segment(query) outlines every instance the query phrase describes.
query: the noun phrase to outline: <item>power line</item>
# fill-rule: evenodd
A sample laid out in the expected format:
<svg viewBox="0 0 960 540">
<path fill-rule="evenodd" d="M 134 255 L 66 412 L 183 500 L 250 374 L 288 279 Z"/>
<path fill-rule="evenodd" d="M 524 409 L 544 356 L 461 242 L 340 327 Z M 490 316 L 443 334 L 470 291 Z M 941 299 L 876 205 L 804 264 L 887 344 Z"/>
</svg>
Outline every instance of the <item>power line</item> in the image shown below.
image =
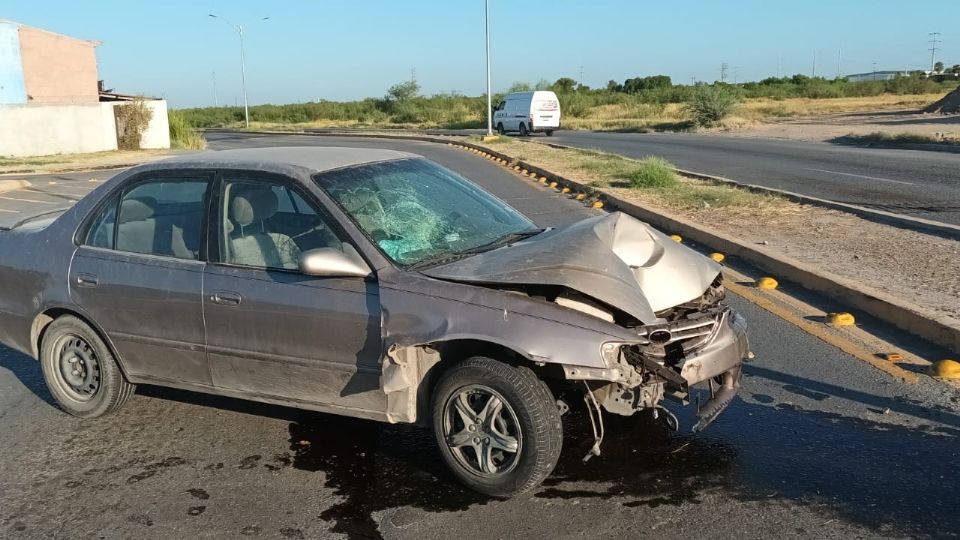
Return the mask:
<svg viewBox="0 0 960 540">
<path fill-rule="evenodd" d="M 720 75 L 721 82 L 725 82 L 727 77 L 728 67 L 729 69 L 728 63 L 724 62 L 721 64 Z"/>
<path fill-rule="evenodd" d="M 931 53 L 931 70 L 934 70 L 935 62 L 935 56 L 938 49 L 937 45 L 939 41 L 940 32 L 932 32 L 927 35 L 933 38 L 929 41 L 933 46 L 929 49 Z"/>
</svg>

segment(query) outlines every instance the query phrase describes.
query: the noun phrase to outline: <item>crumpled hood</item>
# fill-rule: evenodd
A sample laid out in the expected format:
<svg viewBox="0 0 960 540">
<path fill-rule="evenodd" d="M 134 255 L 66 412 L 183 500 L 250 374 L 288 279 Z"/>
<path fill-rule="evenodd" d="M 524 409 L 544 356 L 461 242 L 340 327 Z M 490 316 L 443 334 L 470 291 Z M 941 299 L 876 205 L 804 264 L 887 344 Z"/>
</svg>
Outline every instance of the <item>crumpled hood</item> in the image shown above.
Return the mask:
<svg viewBox="0 0 960 540">
<path fill-rule="evenodd" d="M 431 277 L 467 283 L 519 285 L 553 285 L 566 287 L 622 310 L 645 324 L 655 323 L 656 312 L 699 298 L 722 270 L 720 265 L 675 241 L 644 223 L 626 214 L 617 213 L 587 219 L 562 228 L 547 231 L 528 240 L 423 271 Z"/>
</svg>

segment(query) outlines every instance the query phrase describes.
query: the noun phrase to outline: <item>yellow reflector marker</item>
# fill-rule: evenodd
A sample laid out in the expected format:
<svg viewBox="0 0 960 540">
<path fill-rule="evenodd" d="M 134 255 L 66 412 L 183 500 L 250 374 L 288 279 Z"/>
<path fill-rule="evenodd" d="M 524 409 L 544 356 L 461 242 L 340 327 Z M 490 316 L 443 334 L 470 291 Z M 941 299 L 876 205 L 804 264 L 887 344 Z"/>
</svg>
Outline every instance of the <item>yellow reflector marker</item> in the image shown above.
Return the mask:
<svg viewBox="0 0 960 540">
<path fill-rule="evenodd" d="M 541 182 L 546 182 L 547 180 L 548 179 L 544 176 L 541 176 L 540 179 Z"/>
<path fill-rule="evenodd" d="M 568 193 L 570 192 L 570 188 L 568 187 L 563 187 L 561 191 L 563 193 Z"/>
<path fill-rule="evenodd" d="M 936 362 L 931 366 L 930 371 L 933 376 L 945 379 L 960 379 L 960 362 L 950 359 L 944 359 Z"/>
<path fill-rule="evenodd" d="M 774 278 L 770 277 L 762 277 L 756 282 L 756 286 L 761 289 L 777 289 L 778 283 Z"/>
<path fill-rule="evenodd" d="M 577 199 L 575 200 L 581 201 L 585 199 L 586 197 L 587 196 L 583 193 L 578 193 L 575 198 Z"/>
<path fill-rule="evenodd" d="M 855 319 L 853 315 L 849 313 L 843 312 L 838 313 L 829 313 L 827 317 L 828 323 L 835 326 L 850 326 L 855 324 Z"/>
<path fill-rule="evenodd" d="M 549 184 L 551 188 L 555 188 L 558 186 L 558 182 L 554 181 L 555 182 L 550 182 L 550 184 Z M 544 181 L 545 179 L 545 178 L 541 180 Z"/>
<path fill-rule="evenodd" d="M 603 202 L 601 201 L 595 201 L 592 205 L 593 208 L 597 208 L 598 209 L 603 207 Z"/>
<path fill-rule="evenodd" d="M 528 170 L 526 169 L 520 169 L 522 174 L 525 175 L 529 174 L 528 173 Z"/>
<path fill-rule="evenodd" d="M 518 166 L 514 166 L 513 169 L 518 171 L 522 169 Z"/>
<path fill-rule="evenodd" d="M 682 243 L 682 239 L 683 241 L 682 236 L 674 234 L 676 235 L 671 235 L 670 238 L 676 242 L 681 243 Z"/>
<path fill-rule="evenodd" d="M 710 254 L 710 258 L 716 262 L 720 263 L 721 262 L 725 259 L 725 255 L 723 253 L 715 252 Z"/>
<path fill-rule="evenodd" d="M 888 353 L 884 355 L 886 359 L 892 362 L 902 361 L 904 359 L 903 358 L 902 354 L 898 353 Z"/>
</svg>

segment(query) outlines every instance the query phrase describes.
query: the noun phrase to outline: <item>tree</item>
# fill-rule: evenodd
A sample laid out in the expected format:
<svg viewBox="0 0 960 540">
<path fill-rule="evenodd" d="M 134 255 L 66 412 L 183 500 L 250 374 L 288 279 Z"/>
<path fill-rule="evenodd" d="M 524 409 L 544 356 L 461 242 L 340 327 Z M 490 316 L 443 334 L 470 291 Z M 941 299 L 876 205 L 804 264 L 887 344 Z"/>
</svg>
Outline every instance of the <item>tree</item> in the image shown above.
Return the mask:
<svg viewBox="0 0 960 540">
<path fill-rule="evenodd" d="M 552 84 L 547 80 L 541 78 L 534 87 L 535 90 L 549 90 L 552 88 Z"/>
<path fill-rule="evenodd" d="M 532 90 L 530 83 L 521 82 L 517 81 L 519 82 L 515 82 L 508 88 L 507 93 L 520 92 L 524 92 Z"/>
<path fill-rule="evenodd" d="M 390 87 L 388 91 L 387 100 L 398 102 L 405 102 L 418 96 L 420 89 L 419 84 L 414 80 L 410 80 L 404 82 L 398 83 Z"/>
<path fill-rule="evenodd" d="M 577 81 L 571 78 L 567 77 L 562 77 L 554 82 L 553 87 L 554 90 L 560 92 L 572 92 L 577 85 Z"/>
<path fill-rule="evenodd" d="M 944 65 L 942 61 L 937 61 L 934 65 L 933 71 L 937 73 L 943 73 L 944 69 Z"/>
<path fill-rule="evenodd" d="M 960 64 L 955 64 L 949 69 L 949 73 L 960 75 Z"/>
<path fill-rule="evenodd" d="M 614 80 L 609 80 L 606 87 L 607 91 L 612 92 L 623 92 L 623 86 Z"/>
</svg>

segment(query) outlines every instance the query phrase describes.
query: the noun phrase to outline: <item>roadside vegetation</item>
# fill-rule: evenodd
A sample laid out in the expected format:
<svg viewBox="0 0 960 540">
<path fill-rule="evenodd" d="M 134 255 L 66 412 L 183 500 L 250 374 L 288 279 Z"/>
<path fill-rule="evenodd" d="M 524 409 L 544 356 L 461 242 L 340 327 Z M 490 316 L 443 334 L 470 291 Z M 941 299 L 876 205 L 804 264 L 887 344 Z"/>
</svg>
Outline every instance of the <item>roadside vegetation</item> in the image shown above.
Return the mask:
<svg viewBox="0 0 960 540">
<path fill-rule="evenodd" d="M 518 82 L 494 97 L 495 102 L 506 92 L 545 89 L 556 91 L 561 101 L 564 127 L 576 129 L 639 131 L 688 130 L 707 125 L 723 128 L 738 128 L 755 123 L 818 114 L 901 107 L 922 107 L 934 102 L 956 86 L 957 79 L 938 81 L 917 74 L 886 81 L 850 82 L 844 79 L 831 80 L 801 75 L 735 84 L 722 82 L 679 85 L 662 75 L 632 78 L 621 82 L 611 81 L 603 88 L 588 88 L 567 77 L 551 82 L 543 80 L 535 84 Z M 454 92 L 423 96 L 418 82 L 412 80 L 394 84 L 383 97 L 344 102 L 326 101 L 280 105 L 258 105 L 250 108 L 251 126 L 256 129 L 284 129 L 358 127 L 381 128 L 480 128 L 485 126 L 486 100 L 484 96 L 473 97 Z M 242 127 L 243 107 L 208 107 L 177 110 L 193 128 Z"/>
<path fill-rule="evenodd" d="M 526 162 L 546 169 L 601 191 L 628 192 L 641 202 L 676 210 L 701 210 L 715 208 L 736 208 L 755 212 L 780 208 L 787 202 L 782 198 L 735 188 L 730 186 L 681 177 L 676 172 L 674 165 L 658 156 L 635 160 L 614 154 L 594 150 L 553 148 L 545 145 L 503 137 L 492 142 L 482 142 L 478 137 L 470 142 L 486 146 Z"/>
<path fill-rule="evenodd" d="M 202 149 L 206 148 L 206 141 L 189 123 L 185 115 L 180 111 L 168 111 L 169 132 L 171 148 L 178 149 Z"/>
<path fill-rule="evenodd" d="M 882 132 L 878 131 L 865 134 L 859 134 L 851 133 L 841 138 L 843 142 L 861 144 L 931 144 L 960 145 L 960 139 L 943 135 L 930 135 L 904 132 L 896 133 Z"/>
</svg>

